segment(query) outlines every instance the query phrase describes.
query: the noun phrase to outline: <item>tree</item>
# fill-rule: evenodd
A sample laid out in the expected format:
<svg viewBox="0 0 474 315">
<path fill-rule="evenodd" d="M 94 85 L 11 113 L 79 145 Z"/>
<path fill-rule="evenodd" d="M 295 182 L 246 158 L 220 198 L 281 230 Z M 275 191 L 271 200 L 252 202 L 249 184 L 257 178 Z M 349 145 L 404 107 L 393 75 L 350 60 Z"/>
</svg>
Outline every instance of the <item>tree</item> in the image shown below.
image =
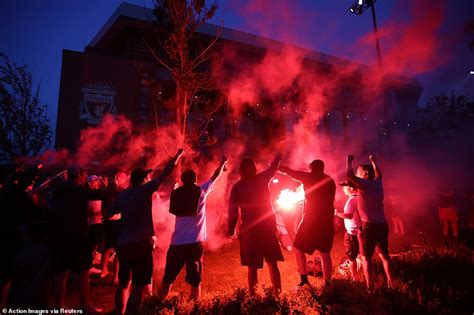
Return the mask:
<svg viewBox="0 0 474 315">
<path fill-rule="evenodd" d="M 205 0 L 155 0 L 153 12 L 156 18 L 154 32 L 157 45 L 145 38 L 145 43 L 158 64 L 170 72 L 175 86 L 174 98 L 169 102 L 170 106 L 175 112 L 175 122 L 179 128 L 178 143 L 182 146 L 186 141 L 189 113 L 193 107 L 206 113 L 208 118 L 201 124 L 201 133 L 206 128 L 213 113 L 217 111 L 220 106 L 221 95 L 217 93 L 207 66 L 212 62 L 214 56 L 213 49 L 217 41 L 219 34 L 210 41 L 196 34 L 198 28 L 213 17 L 217 8 L 216 3 L 206 6 Z"/>
<path fill-rule="evenodd" d="M 39 84 L 34 88 L 31 74 L 26 65 L 18 66 L 5 55 L 0 53 L 0 57 L 1 61 L 0 66 L 0 163 L 10 163 L 19 157 L 31 157 L 37 155 L 43 149 L 50 145 L 51 137 L 50 123 L 46 113 L 46 109 L 47 105 L 41 104 L 39 98 L 40 85 Z"/>
<path fill-rule="evenodd" d="M 417 121 L 415 122 L 414 131 L 417 134 L 426 134 L 430 135 L 439 134 L 443 134 L 454 130 L 470 123 L 474 120 L 474 102 L 469 94 L 455 95 L 453 91 L 450 96 L 443 95 L 436 96 L 428 100 L 426 107 L 419 109 Z"/>
</svg>

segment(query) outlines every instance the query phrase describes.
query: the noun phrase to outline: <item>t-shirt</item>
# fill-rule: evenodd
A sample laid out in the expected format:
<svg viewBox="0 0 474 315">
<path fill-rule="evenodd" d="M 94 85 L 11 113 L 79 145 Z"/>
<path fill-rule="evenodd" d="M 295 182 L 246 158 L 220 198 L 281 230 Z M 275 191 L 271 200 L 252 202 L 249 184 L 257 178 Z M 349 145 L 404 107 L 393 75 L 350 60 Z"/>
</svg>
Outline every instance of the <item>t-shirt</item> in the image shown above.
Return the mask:
<svg viewBox="0 0 474 315">
<path fill-rule="evenodd" d="M 303 183 L 305 193 L 306 203 L 304 209 L 303 220 L 315 226 L 315 229 L 323 229 L 333 226 L 334 218 L 334 203 L 336 186 L 334 181 L 331 177 L 324 173 L 318 174 L 289 170 L 288 175 L 294 179 Z"/>
<path fill-rule="evenodd" d="M 378 177 L 372 180 L 360 178 L 354 175 L 349 178 L 355 184 L 358 189 L 358 201 L 357 205 L 360 216 L 362 222 L 385 223 L 384 204 L 384 193 L 382 183 L 382 179 Z"/>
<path fill-rule="evenodd" d="M 271 179 L 274 175 L 277 169 L 277 164 L 265 171 L 249 177 L 243 178 L 236 183 L 233 187 L 230 194 L 228 221 L 229 232 L 233 234 L 237 221 L 239 207 L 241 214 L 241 233 L 258 233 L 262 231 L 272 233 L 276 233 L 276 222 L 270 198 L 270 194 L 268 186 Z"/>
<path fill-rule="evenodd" d="M 95 190 L 87 189 L 83 186 L 79 186 L 72 182 L 66 181 L 58 186 L 53 192 L 53 206 L 49 215 L 51 231 L 51 236 L 53 240 L 62 240 L 66 241 L 73 240 L 85 240 L 88 238 L 87 229 L 87 216 L 88 200 L 97 200 L 103 198 L 103 192 L 99 190 Z"/>
<path fill-rule="evenodd" d="M 152 216 L 152 196 L 159 186 L 172 171 L 174 164 L 170 162 L 158 177 L 142 185 L 128 188 L 118 193 L 115 203 L 112 207 L 113 211 L 121 214 L 121 227 L 118 239 L 117 245 L 121 246 L 142 241 L 149 239 L 155 235 Z"/>
<path fill-rule="evenodd" d="M 344 220 L 344 224 L 347 231 L 350 235 L 357 235 L 361 222 L 357 209 L 357 195 L 351 195 L 346 202 L 344 208 L 344 214 L 353 214 L 352 219 L 349 219 L 345 218 Z"/>
<path fill-rule="evenodd" d="M 171 245 L 178 245 L 195 243 L 207 241 L 206 220 L 206 201 L 208 194 L 213 190 L 213 182 L 211 179 L 199 186 L 201 193 L 198 204 L 197 216 L 176 216 L 175 227 L 171 240 Z"/>
<path fill-rule="evenodd" d="M 88 220 L 88 225 L 98 224 L 102 224 L 102 218 L 103 220 L 102 213 L 102 200 L 89 200 L 88 203 L 88 215 L 87 222 Z"/>
</svg>

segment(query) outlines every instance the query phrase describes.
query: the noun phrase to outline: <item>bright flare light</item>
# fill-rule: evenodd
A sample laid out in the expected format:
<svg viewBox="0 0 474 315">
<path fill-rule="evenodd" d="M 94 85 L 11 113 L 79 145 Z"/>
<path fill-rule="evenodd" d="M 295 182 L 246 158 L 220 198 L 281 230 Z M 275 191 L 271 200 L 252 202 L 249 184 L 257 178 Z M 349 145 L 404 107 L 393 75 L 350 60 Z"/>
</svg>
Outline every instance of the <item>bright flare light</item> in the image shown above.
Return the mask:
<svg viewBox="0 0 474 315">
<path fill-rule="evenodd" d="M 276 199 L 276 203 L 280 209 L 287 211 L 293 210 L 296 205 L 303 203 L 303 202 L 305 198 L 304 193 L 303 186 L 301 185 L 295 190 L 297 191 L 293 191 L 289 189 L 283 189 L 280 193 L 277 200 Z"/>
</svg>

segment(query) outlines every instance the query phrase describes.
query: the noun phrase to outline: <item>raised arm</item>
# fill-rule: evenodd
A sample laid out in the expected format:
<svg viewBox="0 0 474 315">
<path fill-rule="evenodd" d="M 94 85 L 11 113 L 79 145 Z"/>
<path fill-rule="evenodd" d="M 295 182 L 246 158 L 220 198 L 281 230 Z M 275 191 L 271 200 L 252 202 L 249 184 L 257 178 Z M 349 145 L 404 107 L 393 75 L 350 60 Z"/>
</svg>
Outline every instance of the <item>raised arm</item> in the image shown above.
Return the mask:
<svg viewBox="0 0 474 315">
<path fill-rule="evenodd" d="M 376 162 L 375 157 L 373 155 L 369 155 L 369 160 L 374 170 L 375 176 L 375 178 L 382 178 L 382 173 Z"/>
<path fill-rule="evenodd" d="M 352 164 L 354 157 L 353 155 L 347 155 L 346 164 L 346 174 L 348 181 L 354 185 L 358 188 L 360 188 L 360 179 L 355 175 Z"/>
<path fill-rule="evenodd" d="M 219 165 L 215 171 L 214 172 L 211 178 L 212 182 L 216 181 L 225 169 L 226 164 L 228 160 L 227 159 L 225 156 L 223 156 Z"/>
<path fill-rule="evenodd" d="M 303 182 L 308 173 L 305 172 L 292 170 L 292 169 L 286 166 L 280 166 L 278 170 L 284 173 L 285 173 L 293 179 L 300 182 Z"/>
<path fill-rule="evenodd" d="M 158 177 L 157 177 L 144 185 L 153 191 L 157 190 L 159 186 L 172 172 L 175 166 L 178 162 L 182 155 L 183 155 L 184 151 L 183 149 L 178 149 L 178 150 L 175 156 L 169 160 L 165 167 Z"/>
<path fill-rule="evenodd" d="M 238 209 L 239 207 L 237 201 L 235 189 L 233 188 L 231 191 L 230 196 L 228 212 L 228 234 L 231 238 L 234 235 L 235 229 L 237 223 L 238 217 Z"/>
<path fill-rule="evenodd" d="M 281 161 L 282 156 L 279 152 L 270 166 L 270 167 L 260 174 L 267 178 L 269 180 L 274 176 L 278 169 Z"/>
</svg>

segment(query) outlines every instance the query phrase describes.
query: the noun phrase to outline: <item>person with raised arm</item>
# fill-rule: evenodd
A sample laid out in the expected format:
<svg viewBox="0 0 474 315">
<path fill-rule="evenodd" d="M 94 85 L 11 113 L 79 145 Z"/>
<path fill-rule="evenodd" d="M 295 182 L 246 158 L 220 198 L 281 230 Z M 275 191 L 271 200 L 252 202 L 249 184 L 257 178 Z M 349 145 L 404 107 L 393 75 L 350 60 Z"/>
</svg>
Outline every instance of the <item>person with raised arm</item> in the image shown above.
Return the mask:
<svg viewBox="0 0 474 315">
<path fill-rule="evenodd" d="M 170 213 L 176 215 L 175 226 L 166 258 L 165 270 L 159 295 L 160 299 L 165 299 L 169 294 L 172 284 L 184 266 L 186 266 L 186 274 L 185 281 L 191 286 L 191 299 L 198 300 L 201 294 L 201 280 L 203 265 L 203 258 L 204 244 L 207 240 L 206 221 L 206 201 L 209 194 L 213 189 L 216 181 L 224 170 L 227 162 L 227 157 L 222 157 L 220 162 L 210 179 L 198 186 L 196 183 L 197 175 L 192 169 L 188 169 L 182 172 L 181 179 L 183 185 L 173 191 L 170 198 Z"/>
<path fill-rule="evenodd" d="M 116 312 L 122 314 L 127 313 L 136 314 L 140 305 L 145 286 L 151 283 L 153 272 L 153 252 L 155 236 L 152 215 L 152 195 L 171 173 L 185 150 L 179 149 L 175 156 L 168 162 L 162 172 L 155 178 L 146 183 L 146 179 L 153 170 L 145 170 L 137 167 L 132 173 L 130 179 L 130 187 L 118 193 L 117 197 L 112 209 L 121 215 L 121 225 L 117 243 L 117 253 L 119 261 L 119 285 L 117 289 L 115 298 Z M 134 287 L 130 293 L 130 283 Z"/>
<path fill-rule="evenodd" d="M 389 287 L 392 283 L 392 262 L 389 255 L 388 246 L 388 226 L 385 219 L 384 208 L 384 194 L 382 182 L 382 173 L 373 155 L 369 156 L 370 165 L 360 165 L 355 174 L 352 166 L 353 156 L 348 154 L 347 159 L 346 168 L 348 181 L 354 185 L 358 191 L 358 201 L 357 206 L 362 224 L 358 236 L 364 274 L 368 290 L 372 292 L 373 286 L 373 268 L 372 257 L 376 248 L 382 261 L 387 280 Z"/>
<path fill-rule="evenodd" d="M 332 249 L 334 234 L 334 202 L 336 185 L 333 179 L 328 175 L 324 173 L 324 162 L 321 160 L 314 160 L 309 164 L 310 172 L 296 171 L 284 166 L 280 166 L 279 170 L 297 181 L 303 183 L 305 193 L 306 201 L 302 218 L 297 230 L 294 243 L 295 253 L 298 269 L 301 280 L 299 286 L 309 285 L 307 273 L 306 254 L 312 255 L 316 249 L 319 251 L 322 264 L 323 274 L 325 285 L 329 285 L 332 277 L 332 262 L 330 254 Z"/>
<path fill-rule="evenodd" d="M 240 242 L 240 249 L 241 265 L 248 267 L 248 286 L 251 294 L 255 294 L 255 288 L 258 282 L 258 269 L 263 268 L 264 259 L 269 269 L 271 281 L 276 294 L 281 291 L 281 279 L 277 262 L 284 260 L 278 241 L 275 216 L 271 205 L 270 194 L 268 186 L 270 181 L 277 171 L 281 160 L 281 155 L 278 154 L 268 169 L 258 174 L 255 163 L 251 157 L 244 157 L 240 163 L 239 172 L 241 178 L 231 189 L 228 214 L 228 228 L 229 236 L 233 236 L 237 222 L 239 207 L 241 214 L 241 226 L 239 238 Z"/>
</svg>

